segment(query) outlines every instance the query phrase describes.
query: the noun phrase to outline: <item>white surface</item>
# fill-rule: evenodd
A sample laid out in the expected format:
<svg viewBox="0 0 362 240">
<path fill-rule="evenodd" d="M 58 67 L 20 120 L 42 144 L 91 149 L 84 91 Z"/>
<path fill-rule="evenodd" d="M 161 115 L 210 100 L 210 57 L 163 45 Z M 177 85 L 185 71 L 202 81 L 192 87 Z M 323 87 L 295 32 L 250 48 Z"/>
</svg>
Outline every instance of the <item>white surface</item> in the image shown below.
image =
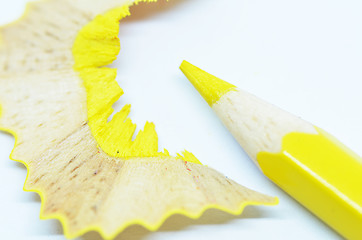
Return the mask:
<svg viewBox="0 0 362 240">
<path fill-rule="evenodd" d="M 122 49 L 117 61 L 112 65 L 119 69 L 118 80 L 125 93 L 117 107 L 118 110 L 126 102 L 132 103 L 133 109 L 130 117 L 139 124 L 138 129 L 148 120 L 155 122 L 159 136 L 161 148 L 166 147 L 172 154 L 185 148 L 191 151 L 203 162 L 244 185 L 280 198 L 280 204 L 276 207 L 248 207 L 241 217 L 231 217 L 225 214 L 208 214 L 200 220 L 194 221 L 183 218 L 181 223 L 173 217 L 159 232 L 151 233 L 138 227 L 133 227 L 120 235 L 119 239 L 268 239 L 339 239 L 340 237 L 263 176 L 248 158 L 196 91 L 178 69 L 180 63 L 184 59 L 230 82 L 312 122 L 333 134 L 362 156 L 362 145 L 360 139 L 362 132 L 361 90 L 362 86 L 362 1 L 343 1 L 231 0 L 227 1 L 205 0 L 174 0 L 166 4 L 162 3 L 136 6 L 131 9 L 135 14 L 120 24 L 120 34 Z M 26 174 L 26 169 L 8 158 L 14 142 L 11 136 L 0 133 L 0 186 L 1 190 L 0 207 L 0 239 L 64 239 L 60 225 L 54 220 L 41 221 L 38 217 L 40 206 L 39 199 L 36 194 L 23 192 L 22 187 Z M 24 0 L 0 1 L 0 20 L 2 24 L 21 15 Z M 99 239 L 96 234 L 88 234 L 84 239 Z"/>
</svg>

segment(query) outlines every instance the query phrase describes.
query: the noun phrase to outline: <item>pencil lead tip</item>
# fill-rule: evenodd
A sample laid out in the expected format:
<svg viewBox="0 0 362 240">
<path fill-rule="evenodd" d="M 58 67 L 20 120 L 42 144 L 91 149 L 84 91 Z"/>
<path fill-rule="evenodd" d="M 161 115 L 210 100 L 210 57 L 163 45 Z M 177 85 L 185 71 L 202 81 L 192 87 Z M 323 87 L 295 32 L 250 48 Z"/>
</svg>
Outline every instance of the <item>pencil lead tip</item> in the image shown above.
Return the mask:
<svg viewBox="0 0 362 240">
<path fill-rule="evenodd" d="M 184 60 L 180 67 L 181 70 L 206 101 L 211 106 L 217 102 L 222 96 L 228 92 L 236 89 L 235 86 L 212 75 L 204 71 L 188 62 Z"/>
</svg>

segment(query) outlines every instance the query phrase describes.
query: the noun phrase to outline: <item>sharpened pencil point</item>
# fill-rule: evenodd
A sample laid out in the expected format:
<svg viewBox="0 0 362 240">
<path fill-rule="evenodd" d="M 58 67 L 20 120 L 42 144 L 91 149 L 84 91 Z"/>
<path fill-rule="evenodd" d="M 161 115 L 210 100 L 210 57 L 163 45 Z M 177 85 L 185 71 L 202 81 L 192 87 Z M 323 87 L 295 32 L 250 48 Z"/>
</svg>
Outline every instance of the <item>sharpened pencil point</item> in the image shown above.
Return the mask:
<svg viewBox="0 0 362 240">
<path fill-rule="evenodd" d="M 180 67 L 181 70 L 193 85 L 207 102 L 211 106 L 217 102 L 223 95 L 230 91 L 234 91 L 236 88 L 235 86 L 212 75 L 191 64 L 187 61 L 183 61 Z"/>
</svg>

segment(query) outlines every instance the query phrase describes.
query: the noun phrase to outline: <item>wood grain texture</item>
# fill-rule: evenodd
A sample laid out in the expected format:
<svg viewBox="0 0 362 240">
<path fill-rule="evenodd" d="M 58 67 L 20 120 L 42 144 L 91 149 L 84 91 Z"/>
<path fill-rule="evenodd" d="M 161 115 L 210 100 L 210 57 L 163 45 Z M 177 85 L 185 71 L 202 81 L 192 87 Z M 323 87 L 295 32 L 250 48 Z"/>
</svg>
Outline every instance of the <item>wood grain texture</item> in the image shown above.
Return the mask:
<svg viewBox="0 0 362 240">
<path fill-rule="evenodd" d="M 252 159 L 257 163 L 257 154 L 264 151 L 274 153 L 279 153 L 282 149 L 282 140 L 285 135 L 291 132 L 298 132 L 318 134 L 313 125 L 275 106 L 264 101 L 249 93 L 239 89 L 236 91 L 231 91 L 222 96 L 219 101 L 212 106 L 212 108 L 250 157 Z"/>
</svg>

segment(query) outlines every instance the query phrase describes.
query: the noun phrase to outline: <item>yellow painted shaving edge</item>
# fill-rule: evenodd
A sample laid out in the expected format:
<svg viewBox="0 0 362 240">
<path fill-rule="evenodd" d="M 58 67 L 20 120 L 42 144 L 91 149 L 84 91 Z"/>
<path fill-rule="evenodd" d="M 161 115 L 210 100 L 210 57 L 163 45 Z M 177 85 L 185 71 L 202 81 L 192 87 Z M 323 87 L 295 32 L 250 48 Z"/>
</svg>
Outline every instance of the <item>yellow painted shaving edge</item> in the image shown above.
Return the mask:
<svg viewBox="0 0 362 240">
<path fill-rule="evenodd" d="M 183 61 L 180 68 L 185 75 L 193 85 L 199 92 L 209 105 L 211 106 L 219 100 L 222 96 L 231 91 L 235 91 L 237 87 L 233 85 L 206 72 L 199 68 L 193 65 L 186 61 Z"/>
<path fill-rule="evenodd" d="M 103 67 L 113 62 L 116 58 L 120 50 L 120 43 L 118 38 L 119 26 L 119 21 L 125 17 L 130 15 L 129 8 L 129 4 L 113 9 L 102 15 L 98 15 L 89 23 L 81 29 L 76 38 L 73 47 L 73 54 L 75 62 L 74 69 L 79 72 L 87 92 L 87 109 L 89 125 L 93 135 L 97 142 L 104 152 L 111 156 L 127 158 L 132 157 L 143 157 L 168 156 L 167 152 L 163 153 L 158 152 L 158 139 L 154 124 L 147 122 L 143 130 L 139 133 L 133 142 L 132 137 L 136 129 L 136 125 L 127 117 L 130 112 L 131 105 L 125 105 L 121 111 L 115 114 L 112 120 L 108 122 L 107 120 L 113 111 L 112 104 L 116 102 L 123 93 L 123 91 L 116 82 L 116 69 L 112 69 L 107 67 Z"/>
<path fill-rule="evenodd" d="M 111 121 L 107 121 L 108 117 L 112 114 L 113 110 L 112 105 L 123 95 L 123 91 L 116 82 L 116 78 L 117 70 L 105 66 L 113 62 L 116 58 L 120 50 L 120 42 L 118 36 L 120 20 L 130 15 L 129 4 L 113 9 L 102 15 L 99 15 L 93 20 L 81 29 L 75 40 L 73 48 L 73 54 L 75 62 L 74 69 L 79 72 L 87 92 L 87 110 L 89 123 L 92 133 L 101 149 L 109 155 L 115 157 L 120 157 L 127 159 L 134 157 L 142 157 L 169 156 L 168 151 L 158 152 L 158 137 L 153 123 L 146 122 L 143 130 L 138 133 L 134 141 L 131 141 L 137 126 L 128 117 L 131 109 L 131 105 L 125 105 L 121 111 L 115 114 Z M 178 157 L 186 161 L 201 164 L 199 160 L 191 154 L 186 151 L 184 156 L 178 155 Z"/>
<path fill-rule="evenodd" d="M 362 159 L 332 136 L 317 127 L 318 134 L 294 133 L 290 133 L 283 138 L 282 151 L 279 153 L 260 152 L 257 157 L 258 162 L 262 170 L 269 178 L 280 186 L 284 190 L 343 235 L 349 239 L 359 239 L 362 235 L 362 178 L 361 174 L 362 170 Z"/>
</svg>

